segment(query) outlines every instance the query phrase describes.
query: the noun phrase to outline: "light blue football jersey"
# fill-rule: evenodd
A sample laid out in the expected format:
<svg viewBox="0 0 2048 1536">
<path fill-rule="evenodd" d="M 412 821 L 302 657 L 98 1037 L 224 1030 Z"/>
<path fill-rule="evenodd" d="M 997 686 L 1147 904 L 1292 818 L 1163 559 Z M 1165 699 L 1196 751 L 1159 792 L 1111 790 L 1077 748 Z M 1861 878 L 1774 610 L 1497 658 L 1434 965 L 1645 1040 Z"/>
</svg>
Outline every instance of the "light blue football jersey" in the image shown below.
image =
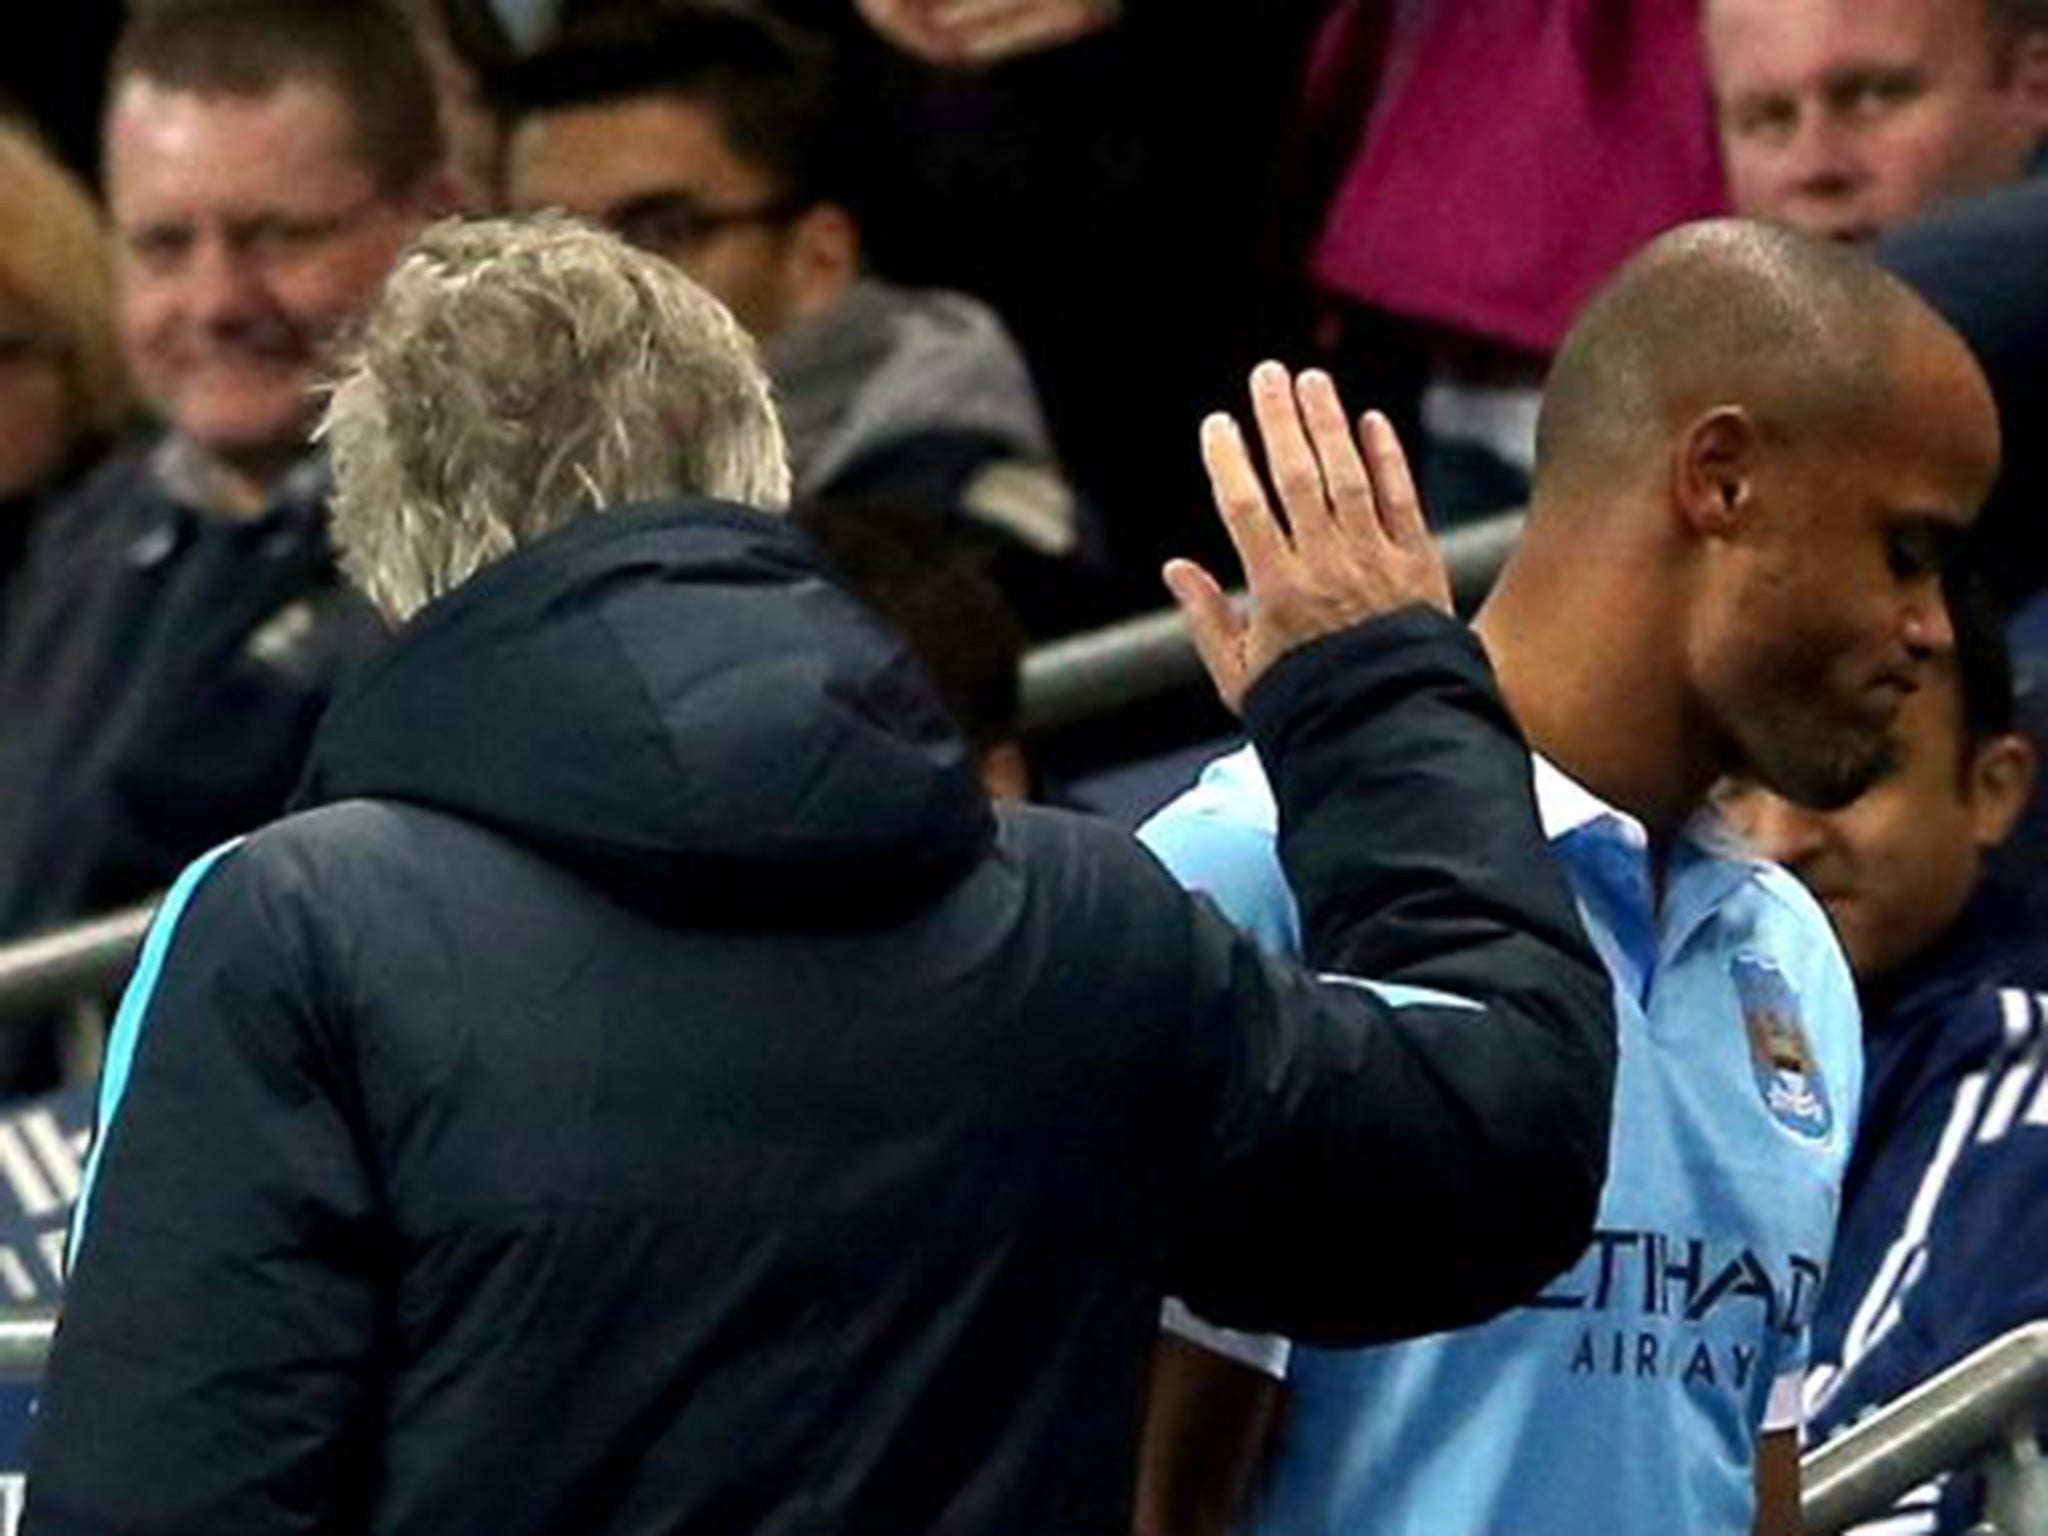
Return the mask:
<svg viewBox="0 0 2048 1536">
<path fill-rule="evenodd" d="M 1539 759 L 1535 765 L 1538 804 L 1594 942 L 1615 983 L 1620 1049 L 1609 1171 L 1592 1245 L 1531 1303 L 1477 1327 L 1366 1351 L 1296 1348 L 1285 1362 L 1291 1403 L 1283 1442 L 1258 1504 L 1265 1536 L 1621 1536 L 1744 1536 L 1752 1527 L 1754 1442 L 1762 1431 L 1796 1426 L 1807 1330 L 1830 1247 L 1861 1086 L 1861 1035 L 1852 981 L 1822 910 L 1789 874 L 1745 854 L 1711 817 L 1697 818 L 1671 850 L 1661 911 L 1655 904 L 1644 829 Z M 1298 949 L 1298 921 L 1276 857 L 1274 800 L 1250 749 L 1214 762 L 1194 788 L 1152 818 L 1140 835 L 1176 876 L 1274 949 Z M 1387 1263 L 1400 1264 L 1402 1233 L 1387 1232 Z M 1249 1360 L 1259 1353 L 1235 1337 L 1218 1346 Z"/>
</svg>

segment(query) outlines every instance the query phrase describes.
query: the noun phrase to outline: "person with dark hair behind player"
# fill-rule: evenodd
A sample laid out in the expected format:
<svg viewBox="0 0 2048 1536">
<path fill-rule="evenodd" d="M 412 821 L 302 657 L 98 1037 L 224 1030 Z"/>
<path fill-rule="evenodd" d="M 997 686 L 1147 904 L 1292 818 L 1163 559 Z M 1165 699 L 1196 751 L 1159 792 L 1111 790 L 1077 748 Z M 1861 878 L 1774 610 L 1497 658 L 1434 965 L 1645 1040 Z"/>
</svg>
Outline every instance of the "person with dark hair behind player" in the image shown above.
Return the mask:
<svg viewBox="0 0 2048 1536">
<path fill-rule="evenodd" d="M 2015 725 L 2013 673 L 1999 613 L 1973 579 L 1950 582 L 1955 649 L 1902 706 L 1887 776 L 1845 808 L 1813 812 L 1753 786 L 1723 796 L 1724 809 L 1764 853 L 1788 866 L 1826 906 L 1857 974 L 1867 1063 L 1862 1122 L 1847 1176 L 1832 1272 L 1816 1313 L 1807 1391 L 1811 1436 L 1821 1442 L 2008 1329 L 2048 1314 L 2048 1228 L 2032 1216 L 2048 1166 L 2048 1090 L 2042 1076 L 2048 1021 L 2048 948 L 2021 895 L 1984 868 L 2034 794 L 2038 750 Z M 1982 1517 L 1977 1480 L 1941 1477 L 1906 1496 L 1882 1528 L 1889 1532 L 1962 1532 Z"/>
</svg>

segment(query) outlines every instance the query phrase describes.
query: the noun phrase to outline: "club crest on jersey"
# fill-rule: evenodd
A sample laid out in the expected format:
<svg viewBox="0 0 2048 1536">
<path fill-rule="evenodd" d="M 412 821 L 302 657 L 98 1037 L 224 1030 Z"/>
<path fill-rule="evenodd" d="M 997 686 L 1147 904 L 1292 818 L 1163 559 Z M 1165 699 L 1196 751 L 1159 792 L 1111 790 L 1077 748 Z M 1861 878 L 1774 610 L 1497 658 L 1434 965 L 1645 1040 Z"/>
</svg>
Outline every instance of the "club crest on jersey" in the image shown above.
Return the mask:
<svg viewBox="0 0 2048 1536">
<path fill-rule="evenodd" d="M 1832 1115 L 1824 1075 L 1803 1026 L 1797 997 L 1783 973 L 1773 964 L 1748 956 L 1737 956 L 1730 967 L 1743 1016 L 1753 1072 L 1767 1109 L 1786 1129 L 1809 1139 L 1824 1139 L 1832 1127 Z"/>
</svg>

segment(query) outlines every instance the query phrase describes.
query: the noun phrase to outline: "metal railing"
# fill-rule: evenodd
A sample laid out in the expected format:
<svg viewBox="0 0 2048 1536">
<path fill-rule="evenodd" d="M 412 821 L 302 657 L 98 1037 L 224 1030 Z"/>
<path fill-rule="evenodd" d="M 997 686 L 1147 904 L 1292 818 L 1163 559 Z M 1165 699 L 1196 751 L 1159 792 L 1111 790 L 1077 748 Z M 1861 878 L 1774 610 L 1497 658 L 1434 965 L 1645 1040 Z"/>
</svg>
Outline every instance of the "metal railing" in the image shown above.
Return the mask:
<svg viewBox="0 0 2048 1536">
<path fill-rule="evenodd" d="M 1039 647 L 1026 658 L 1023 669 L 1022 730 L 1027 738 L 1065 729 L 1177 691 L 1203 685 L 1203 674 L 1178 611 L 1167 609 Z M 1473 608 L 1494 580 L 1520 534 L 1525 516 L 1514 512 L 1451 529 L 1440 538 L 1459 611 Z"/>
<path fill-rule="evenodd" d="M 99 996 L 114 990 L 131 966 L 154 909 L 154 901 L 0 946 L 0 1029 L 19 1019 L 41 1016 L 80 998 Z"/>
<path fill-rule="evenodd" d="M 2033 1428 L 2048 1389 L 2048 1322 L 2025 1325 L 1983 1347 L 1802 1459 L 1802 1524 L 1804 1536 L 1833 1536 L 1850 1526 L 1879 1517 L 1903 1495 L 1943 1472 L 1981 1465 L 1987 1474 L 1986 1508 L 1976 1536 L 2048 1536 L 2048 1480 Z M 0 1376 L 18 1379 L 41 1374 L 57 1325 L 54 1311 L 0 1313 Z"/>
<path fill-rule="evenodd" d="M 56 1327 L 57 1315 L 53 1310 L 0 1312 L 0 1378 L 17 1379 L 39 1377 L 45 1366 Z"/>
<path fill-rule="evenodd" d="M 1203 674 L 1178 611 L 1166 610 L 1040 647 L 1025 660 L 1023 682 L 1023 729 L 1028 736 L 1069 728 L 1201 683 Z M 144 935 L 154 903 L 148 903 L 0 947 L 0 1029 L 18 1019 L 40 1016 L 77 998 L 106 995 L 120 984 Z M 1441 540 L 1460 610 L 1472 608 L 1497 574 L 1520 532 L 1523 514 L 1513 513 L 1451 530 Z"/>
<path fill-rule="evenodd" d="M 1829 1536 L 1882 1514 L 1902 1496 L 1943 1472 L 1981 1465 L 1987 1480 L 1982 1536 L 2048 1536 L 2048 1483 L 2035 1433 L 2036 1418 L 2048 1394 L 2048 1321 L 2021 1327 L 1984 1346 L 1805 1457 L 1802 1466 L 1802 1513 L 1805 1536 Z"/>
</svg>

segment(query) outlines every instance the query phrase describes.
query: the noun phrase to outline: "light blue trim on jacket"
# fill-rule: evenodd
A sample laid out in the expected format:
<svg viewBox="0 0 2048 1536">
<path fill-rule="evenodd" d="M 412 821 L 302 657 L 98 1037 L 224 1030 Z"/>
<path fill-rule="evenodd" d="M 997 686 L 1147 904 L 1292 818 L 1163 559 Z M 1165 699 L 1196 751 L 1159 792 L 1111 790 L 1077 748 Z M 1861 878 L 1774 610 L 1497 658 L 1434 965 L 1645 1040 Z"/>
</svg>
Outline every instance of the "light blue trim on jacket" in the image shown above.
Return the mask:
<svg viewBox="0 0 2048 1536">
<path fill-rule="evenodd" d="M 98 1093 L 94 1133 L 67 1241 L 66 1271 L 76 1263 L 104 1147 L 128 1085 L 154 994 L 176 929 L 195 892 L 213 867 L 245 839 L 237 837 L 201 856 L 181 873 L 155 914 L 134 973 L 123 996 L 109 1040 Z"/>
</svg>

